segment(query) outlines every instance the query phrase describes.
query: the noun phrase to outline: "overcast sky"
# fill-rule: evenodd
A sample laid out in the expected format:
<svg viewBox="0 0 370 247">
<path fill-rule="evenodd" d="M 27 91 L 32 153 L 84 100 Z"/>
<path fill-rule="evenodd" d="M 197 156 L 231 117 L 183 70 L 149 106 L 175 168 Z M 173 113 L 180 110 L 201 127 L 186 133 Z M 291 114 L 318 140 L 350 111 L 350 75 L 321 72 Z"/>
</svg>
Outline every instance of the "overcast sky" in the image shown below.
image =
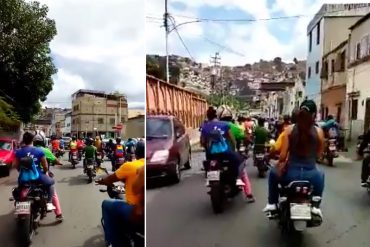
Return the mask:
<svg viewBox="0 0 370 247">
<path fill-rule="evenodd" d="M 307 40 L 306 29 L 309 22 L 324 3 L 358 3 L 369 2 L 369 0 L 329 0 L 325 1 L 319 0 L 169 0 L 169 12 L 174 16 L 176 23 L 189 22 L 195 18 L 224 19 L 263 19 L 287 16 L 295 16 L 299 15 L 303 17 L 276 20 L 249 22 L 214 22 L 196 23 L 180 26 L 178 30 L 191 54 L 199 62 L 209 62 L 211 54 L 220 51 L 220 47 L 211 43 L 213 43 L 230 48 L 235 52 L 229 52 L 226 48 L 221 51 L 222 63 L 228 65 L 243 65 L 247 63 L 256 62 L 261 59 L 270 60 L 278 56 L 287 61 L 292 61 L 294 57 L 301 59 L 306 59 L 307 49 Z M 151 54 L 165 54 L 165 43 L 162 17 L 164 10 L 164 0 L 151 0 L 146 3 L 147 43 L 147 52 Z M 170 53 L 189 57 L 188 53 L 178 38 L 175 32 L 171 32 L 169 40 L 169 49 Z"/>
<path fill-rule="evenodd" d="M 53 18 L 56 22 L 58 34 L 51 43 L 52 56 L 59 72 L 54 76 L 54 87 L 45 104 L 46 106 L 71 107 L 71 94 L 80 89 L 92 89 L 110 92 L 117 90 L 127 95 L 130 108 L 145 107 L 145 21 L 144 0 L 38 0 L 49 6 L 49 17 Z"/>
</svg>

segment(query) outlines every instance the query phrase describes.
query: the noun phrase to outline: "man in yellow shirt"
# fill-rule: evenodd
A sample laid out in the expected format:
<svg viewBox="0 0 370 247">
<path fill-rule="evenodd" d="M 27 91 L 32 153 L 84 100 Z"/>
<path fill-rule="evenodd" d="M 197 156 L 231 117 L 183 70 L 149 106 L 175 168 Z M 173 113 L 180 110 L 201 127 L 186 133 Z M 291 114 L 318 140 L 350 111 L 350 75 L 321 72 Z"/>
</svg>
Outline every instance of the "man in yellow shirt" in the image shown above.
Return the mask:
<svg viewBox="0 0 370 247">
<path fill-rule="evenodd" d="M 135 191 L 135 187 L 138 177 L 138 172 L 144 167 L 145 163 L 144 156 L 145 158 L 145 147 L 144 142 L 137 142 L 135 151 L 136 159 L 135 161 L 125 163 L 113 174 L 97 182 L 99 185 L 110 185 L 116 182 L 121 181 L 125 183 L 125 190 L 126 202 L 122 200 L 104 200 L 102 204 L 102 212 L 104 225 L 105 237 L 106 242 L 114 246 L 124 246 L 122 234 L 126 231 L 132 230 L 134 222 L 132 222 L 133 216 L 136 212 L 136 208 L 140 208 L 143 201 L 143 193 L 138 193 Z"/>
</svg>

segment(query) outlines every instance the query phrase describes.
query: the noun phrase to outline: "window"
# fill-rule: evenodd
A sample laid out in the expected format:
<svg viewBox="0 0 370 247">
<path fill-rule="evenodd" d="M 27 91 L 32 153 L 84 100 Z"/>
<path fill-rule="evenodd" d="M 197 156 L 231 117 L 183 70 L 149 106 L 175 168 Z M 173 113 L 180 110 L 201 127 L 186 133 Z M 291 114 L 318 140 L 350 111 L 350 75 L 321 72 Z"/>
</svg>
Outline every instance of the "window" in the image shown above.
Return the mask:
<svg viewBox="0 0 370 247">
<path fill-rule="evenodd" d="M 317 29 L 316 44 L 319 45 L 320 43 L 320 20 L 317 25 Z"/>
<path fill-rule="evenodd" d="M 353 99 L 352 101 L 351 114 L 351 119 L 353 120 L 357 120 L 358 103 L 358 100 L 357 99 Z"/>
<path fill-rule="evenodd" d="M 333 58 L 331 61 L 331 74 L 334 74 L 335 70 L 335 61 Z"/>
<path fill-rule="evenodd" d="M 110 122 L 108 122 L 112 125 L 116 124 L 115 123 L 115 118 L 110 118 Z"/>
<path fill-rule="evenodd" d="M 345 69 L 345 64 L 346 54 L 346 50 L 344 50 L 340 55 L 340 60 L 341 58 L 340 63 L 340 71 L 344 71 Z"/>
<path fill-rule="evenodd" d="M 171 123 L 169 119 L 149 118 L 146 121 L 146 135 L 147 139 L 152 139 L 157 138 L 155 139 L 167 138 L 171 137 L 173 132 L 172 129 Z"/>
<path fill-rule="evenodd" d="M 174 132 L 177 136 L 178 134 L 180 138 L 182 136 L 185 134 L 185 130 L 183 126 L 179 120 L 178 119 L 174 119 Z"/>
<path fill-rule="evenodd" d="M 318 74 L 319 72 L 319 61 L 316 62 L 315 73 Z"/>
<path fill-rule="evenodd" d="M 312 30 L 309 34 L 309 52 L 313 51 L 312 50 Z"/>
<path fill-rule="evenodd" d="M 312 77 L 311 76 L 311 67 L 308 67 L 308 78 Z"/>
<path fill-rule="evenodd" d="M 98 124 L 104 124 L 104 119 L 102 118 L 98 118 Z"/>
<path fill-rule="evenodd" d="M 361 57 L 361 44 L 359 43 L 357 43 L 356 48 L 356 59 L 360 59 Z"/>
</svg>

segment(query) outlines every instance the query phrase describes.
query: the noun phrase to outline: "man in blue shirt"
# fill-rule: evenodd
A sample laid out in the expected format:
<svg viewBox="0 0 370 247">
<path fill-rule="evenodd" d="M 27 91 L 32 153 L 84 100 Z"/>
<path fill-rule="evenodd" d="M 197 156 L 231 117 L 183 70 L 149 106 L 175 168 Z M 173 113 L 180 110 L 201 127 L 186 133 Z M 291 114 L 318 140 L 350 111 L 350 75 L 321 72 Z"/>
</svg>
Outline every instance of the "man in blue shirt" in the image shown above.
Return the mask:
<svg viewBox="0 0 370 247">
<path fill-rule="evenodd" d="M 33 142 L 34 134 L 27 132 L 23 136 L 23 140 L 24 146 L 16 151 L 16 156 L 13 165 L 19 172 L 21 168 L 19 165 L 22 158 L 28 157 L 32 158 L 37 168 L 40 175 L 38 181 L 46 186 L 48 190 L 47 207 L 47 211 L 51 211 L 55 209 L 52 203 L 52 198 L 54 194 L 54 186 L 55 180 L 48 175 L 48 164 L 45 155 L 44 151 L 40 148 L 34 147 Z"/>
</svg>

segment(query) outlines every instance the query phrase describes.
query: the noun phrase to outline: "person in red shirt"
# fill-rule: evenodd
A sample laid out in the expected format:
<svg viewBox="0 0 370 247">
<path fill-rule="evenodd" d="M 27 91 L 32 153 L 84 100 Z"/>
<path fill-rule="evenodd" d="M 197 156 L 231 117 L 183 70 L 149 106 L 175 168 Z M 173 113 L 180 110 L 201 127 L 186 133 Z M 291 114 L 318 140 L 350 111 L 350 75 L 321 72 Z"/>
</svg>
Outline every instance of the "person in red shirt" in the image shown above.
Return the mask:
<svg viewBox="0 0 370 247">
<path fill-rule="evenodd" d="M 84 140 L 83 142 L 82 138 L 78 138 L 77 143 L 77 147 L 79 155 L 79 159 L 81 160 L 82 158 L 82 154 L 84 147 Z"/>
<path fill-rule="evenodd" d="M 51 139 L 52 139 L 51 143 L 52 147 L 52 152 L 54 153 L 58 151 L 60 151 L 60 143 L 58 139 L 54 136 L 52 136 Z"/>
</svg>

